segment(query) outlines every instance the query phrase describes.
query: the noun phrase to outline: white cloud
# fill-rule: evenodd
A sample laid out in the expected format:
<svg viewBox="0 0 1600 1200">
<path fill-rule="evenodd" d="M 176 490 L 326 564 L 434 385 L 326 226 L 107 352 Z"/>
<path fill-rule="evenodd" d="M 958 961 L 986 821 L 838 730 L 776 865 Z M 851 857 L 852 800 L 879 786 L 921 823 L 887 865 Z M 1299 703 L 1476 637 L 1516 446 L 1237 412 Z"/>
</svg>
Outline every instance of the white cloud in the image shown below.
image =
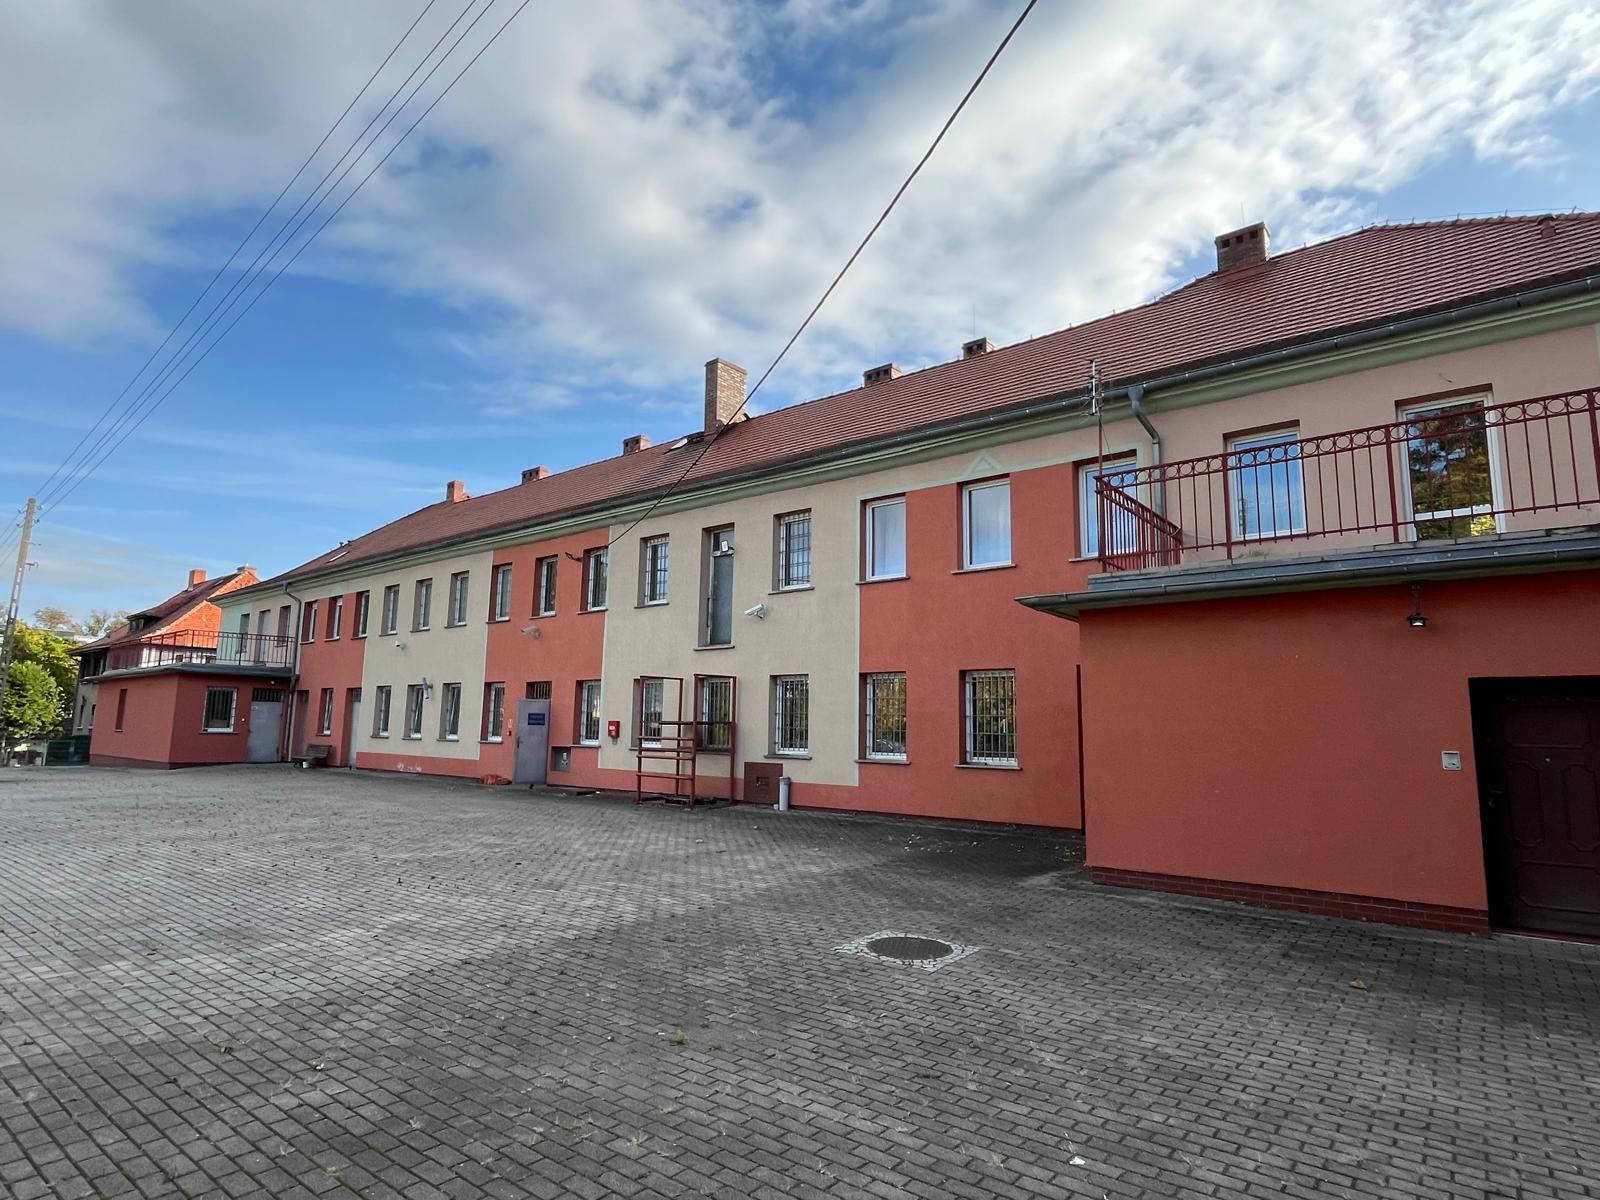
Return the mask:
<svg viewBox="0 0 1600 1200">
<path fill-rule="evenodd" d="M 609 390 L 661 389 L 663 405 L 693 414 L 699 362 L 719 352 L 758 369 L 779 345 L 881 207 L 1019 8 L 993 0 L 890 5 L 877 0 L 794 0 L 767 10 L 725 0 L 537 0 L 303 261 L 307 269 L 441 299 L 470 313 L 478 333 L 460 348 L 504 381 L 469 393 L 481 412 L 561 412 Z M 1349 0 L 1342 4 L 1104 2 L 1042 5 L 776 384 L 769 402 L 847 385 L 861 368 L 894 356 L 913 363 L 952 356 L 973 327 L 1005 342 L 1136 303 L 1159 291 L 1220 230 L 1265 215 L 1281 246 L 1324 235 L 1368 217 L 1376 199 L 1452 153 L 1518 164 L 1560 155 L 1545 120 L 1591 96 L 1600 80 L 1600 10 L 1558 1 Z M 0 117 L 9 131 L 0 201 L 0 323 L 48 338 L 147 337 L 160 323 L 139 298 L 143 271 L 197 253 L 186 223 L 226 213 L 225 229 L 268 199 L 410 17 L 391 6 L 168 3 L 131 8 L 85 4 L 21 5 L 0 51 Z M 459 7 L 448 2 L 429 15 L 416 46 L 428 45 Z M 486 34 L 513 6 L 506 0 L 478 26 Z"/>
</svg>

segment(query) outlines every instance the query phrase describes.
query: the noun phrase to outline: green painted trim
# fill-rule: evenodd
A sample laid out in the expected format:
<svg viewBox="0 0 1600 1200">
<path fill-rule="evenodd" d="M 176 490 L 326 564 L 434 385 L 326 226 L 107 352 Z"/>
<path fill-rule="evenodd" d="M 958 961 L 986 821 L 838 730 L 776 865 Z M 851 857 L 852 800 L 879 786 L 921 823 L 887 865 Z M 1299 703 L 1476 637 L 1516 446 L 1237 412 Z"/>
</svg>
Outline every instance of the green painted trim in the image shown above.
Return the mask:
<svg viewBox="0 0 1600 1200">
<path fill-rule="evenodd" d="M 1587 295 L 1530 309 L 1490 315 L 1455 326 L 1437 328 L 1295 361 L 1252 368 L 1223 378 L 1160 389 L 1147 398 L 1147 406 L 1158 412 L 1201 405 L 1453 352 L 1593 324 L 1600 325 L 1600 295 Z M 654 510 L 665 515 L 839 480 L 1094 426 L 1094 418 L 1082 410 L 1010 417 L 996 413 L 993 425 L 933 433 L 913 443 L 848 448 L 742 480 L 712 481 L 674 495 Z M 291 588 L 323 587 L 344 580 L 403 570 L 409 565 L 569 535 L 632 523 L 650 510 L 650 497 L 637 501 L 403 552 L 392 558 L 367 561 L 327 573 L 312 573 L 293 580 Z M 248 588 L 229 593 L 229 599 L 281 594 L 281 590 Z"/>
</svg>

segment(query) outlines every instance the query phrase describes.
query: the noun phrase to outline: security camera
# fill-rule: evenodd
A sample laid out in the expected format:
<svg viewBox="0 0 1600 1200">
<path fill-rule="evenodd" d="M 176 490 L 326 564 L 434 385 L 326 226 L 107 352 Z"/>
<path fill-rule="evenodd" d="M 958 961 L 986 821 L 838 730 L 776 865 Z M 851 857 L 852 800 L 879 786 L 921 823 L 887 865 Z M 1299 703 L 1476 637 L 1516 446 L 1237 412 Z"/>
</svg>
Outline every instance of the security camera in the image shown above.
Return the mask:
<svg viewBox="0 0 1600 1200">
<path fill-rule="evenodd" d="M 403 651 L 405 648 L 405 643 L 401 640 L 397 640 L 394 644 L 394 648 L 399 651 Z"/>
<path fill-rule="evenodd" d="M 767 610 L 763 603 L 759 603 L 746 610 L 744 615 L 760 619 L 764 619 Z"/>
</svg>

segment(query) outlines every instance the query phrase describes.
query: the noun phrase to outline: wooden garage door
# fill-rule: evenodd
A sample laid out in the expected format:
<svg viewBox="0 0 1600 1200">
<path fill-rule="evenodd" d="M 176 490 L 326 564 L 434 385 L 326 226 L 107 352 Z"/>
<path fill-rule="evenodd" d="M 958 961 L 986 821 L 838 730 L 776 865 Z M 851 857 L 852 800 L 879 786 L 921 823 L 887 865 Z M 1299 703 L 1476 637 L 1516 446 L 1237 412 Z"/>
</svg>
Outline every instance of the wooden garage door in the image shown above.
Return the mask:
<svg viewBox="0 0 1600 1200">
<path fill-rule="evenodd" d="M 1600 936 L 1600 679 L 1473 681 L 1472 696 L 1491 917 L 1495 924 L 1538 931 Z"/>
</svg>

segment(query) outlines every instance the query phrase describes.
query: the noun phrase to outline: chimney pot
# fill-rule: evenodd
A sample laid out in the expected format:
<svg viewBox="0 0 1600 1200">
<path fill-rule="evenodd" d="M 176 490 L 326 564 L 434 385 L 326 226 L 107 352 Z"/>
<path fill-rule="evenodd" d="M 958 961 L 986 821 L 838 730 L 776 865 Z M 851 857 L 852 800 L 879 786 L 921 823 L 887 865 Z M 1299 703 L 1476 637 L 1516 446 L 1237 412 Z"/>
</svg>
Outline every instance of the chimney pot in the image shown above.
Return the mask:
<svg viewBox="0 0 1600 1200">
<path fill-rule="evenodd" d="M 981 337 L 962 344 L 962 358 L 970 358 L 990 352 L 995 349 L 995 344 L 987 337 Z"/>
<path fill-rule="evenodd" d="M 640 434 L 624 438 L 622 445 L 622 450 L 624 455 L 636 453 L 650 447 L 652 443 L 648 435 Z"/>
<path fill-rule="evenodd" d="M 1270 233 L 1264 221 L 1220 235 L 1214 239 L 1217 255 L 1217 272 L 1225 272 L 1266 261 L 1270 253 Z"/>
<path fill-rule="evenodd" d="M 454 503 L 463 501 L 469 498 L 463 481 L 457 480 L 452 480 L 447 485 L 445 498 L 447 503 Z"/>
<path fill-rule="evenodd" d="M 710 435 L 733 421 L 745 418 L 742 408 L 746 395 L 747 375 L 745 369 L 722 358 L 715 358 L 705 363 L 705 414 L 704 431 Z"/>
<path fill-rule="evenodd" d="M 891 362 L 866 370 L 863 374 L 863 385 L 869 385 L 898 378 L 902 373 L 901 368 L 896 364 Z"/>
<path fill-rule="evenodd" d="M 207 579 L 207 571 L 203 568 L 195 568 L 188 571 L 188 579 L 187 588 L 193 588 Z"/>
<path fill-rule="evenodd" d="M 540 465 L 532 468 L 524 469 L 521 474 L 521 482 L 525 484 L 533 481 L 545 479 L 551 474 L 547 466 Z"/>
</svg>

